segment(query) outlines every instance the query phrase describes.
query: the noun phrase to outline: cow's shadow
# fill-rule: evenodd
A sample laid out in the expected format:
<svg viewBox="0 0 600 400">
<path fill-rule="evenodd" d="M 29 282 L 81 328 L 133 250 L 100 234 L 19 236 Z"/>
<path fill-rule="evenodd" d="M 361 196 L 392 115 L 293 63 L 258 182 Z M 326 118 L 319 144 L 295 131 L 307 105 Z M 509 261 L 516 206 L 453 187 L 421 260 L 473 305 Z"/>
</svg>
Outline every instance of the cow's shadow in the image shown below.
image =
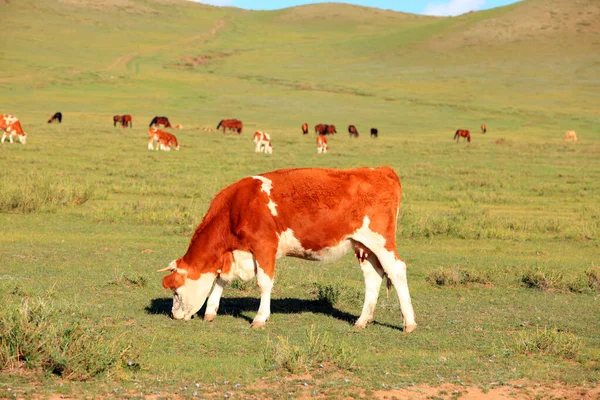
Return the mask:
<svg viewBox="0 0 600 400">
<path fill-rule="evenodd" d="M 358 316 L 339 310 L 327 303 L 317 300 L 291 298 L 271 299 L 271 314 L 297 314 L 307 312 L 318 314 L 323 314 L 345 322 L 351 324 L 357 320 Z M 227 315 L 246 320 L 250 323 L 258 310 L 260 303 L 260 299 L 253 297 L 232 297 L 228 298 L 221 298 L 218 315 Z M 167 298 L 163 297 L 152 299 L 150 305 L 145 308 L 146 312 L 149 314 L 170 316 L 173 298 Z M 404 330 L 401 326 L 392 325 L 373 321 L 372 324 L 386 327 L 397 330 Z M 196 318 L 202 318 L 205 310 L 205 306 L 193 317 Z"/>
</svg>

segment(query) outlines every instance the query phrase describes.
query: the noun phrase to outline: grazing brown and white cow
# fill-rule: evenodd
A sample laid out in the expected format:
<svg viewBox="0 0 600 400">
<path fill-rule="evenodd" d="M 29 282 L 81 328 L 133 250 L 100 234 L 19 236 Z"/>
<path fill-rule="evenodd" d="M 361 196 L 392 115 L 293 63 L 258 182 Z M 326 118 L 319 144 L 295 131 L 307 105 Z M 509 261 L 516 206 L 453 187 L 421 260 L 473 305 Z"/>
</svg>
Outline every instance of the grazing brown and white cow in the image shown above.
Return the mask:
<svg viewBox="0 0 600 400">
<path fill-rule="evenodd" d="M 577 136 L 575 131 L 569 130 L 571 131 L 566 131 L 565 135 L 565 139 L 566 141 L 570 141 L 577 142 Z"/>
<path fill-rule="evenodd" d="M 487 131 L 487 127 L 485 123 L 481 125 L 481 130 L 483 134 L 484 132 L 484 135 Z"/>
<path fill-rule="evenodd" d="M 307 123 L 303 123 L 302 126 L 302 130 L 303 134 L 308 134 L 309 130 L 309 127 Z"/>
<path fill-rule="evenodd" d="M 273 149 L 269 133 L 258 131 L 254 135 L 253 140 L 255 144 L 255 152 L 258 153 L 264 152 L 266 154 L 272 154 Z"/>
<path fill-rule="evenodd" d="M 148 150 L 154 150 L 154 142 L 156 142 L 156 150 L 170 151 L 172 146 L 174 146 L 176 150 L 179 150 L 179 146 L 176 137 L 170 133 L 159 130 L 158 128 L 153 127 L 148 130 L 149 139 L 148 144 Z"/>
<path fill-rule="evenodd" d="M 170 271 L 162 280 L 163 287 L 173 290 L 172 318 L 189 320 L 200 310 L 208 297 L 204 319 L 211 322 L 216 316 L 223 290 L 227 283 L 238 277 L 246 281 L 255 277 L 261 293 L 260 305 L 251 327 L 263 327 L 270 316 L 270 303 L 276 259 L 287 256 L 316 261 L 332 261 L 340 258 L 348 251 L 354 251 L 363 272 L 366 291 L 364 305 L 355 326 L 362 329 L 372 320 L 382 281 L 385 276 L 396 289 L 404 322 L 404 332 L 410 332 L 416 329 L 415 317 L 408 288 L 405 263 L 399 258 L 396 247 L 396 226 L 401 197 L 401 184 L 395 172 L 388 167 L 341 170 L 312 168 L 280 170 L 245 178 L 227 187 L 216 195 L 202 221 L 195 231 L 185 255 L 158 272 Z"/>
<path fill-rule="evenodd" d="M 14 116 L 6 114 L 0 114 L 0 130 L 3 130 L 3 134 L 2 138 L 0 142 L 3 143 L 8 135 L 10 143 L 14 143 L 13 138 L 16 135 L 20 143 L 26 144 L 27 134 L 23 130 L 21 126 L 20 122 L 18 118 Z"/>
<path fill-rule="evenodd" d="M 359 134 L 356 127 L 353 125 L 349 125 L 348 128 L 349 136 L 352 137 L 358 138 L 359 136 Z"/>
<path fill-rule="evenodd" d="M 317 153 L 319 154 L 323 153 L 327 153 L 328 149 L 328 142 L 326 136 L 319 134 L 316 141 L 317 143 Z"/>
</svg>

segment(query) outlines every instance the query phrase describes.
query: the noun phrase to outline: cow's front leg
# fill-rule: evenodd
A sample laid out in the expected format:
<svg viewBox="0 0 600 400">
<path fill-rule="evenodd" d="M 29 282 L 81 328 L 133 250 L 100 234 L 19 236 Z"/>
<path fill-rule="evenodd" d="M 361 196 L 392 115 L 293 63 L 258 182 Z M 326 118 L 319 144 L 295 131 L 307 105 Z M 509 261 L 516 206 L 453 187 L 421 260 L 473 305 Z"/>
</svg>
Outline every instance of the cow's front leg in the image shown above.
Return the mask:
<svg viewBox="0 0 600 400">
<path fill-rule="evenodd" d="M 7 135 L 6 136 L 6 132 L 4 132 L 1 140 L 1 143 L 4 143 L 5 140 Z"/>
<path fill-rule="evenodd" d="M 365 285 L 365 300 L 361 314 L 354 326 L 357 328 L 365 328 L 367 324 L 373 320 L 374 312 L 378 298 L 382 281 L 383 280 L 384 272 L 377 258 L 374 254 L 370 254 L 365 258 L 358 256 L 360 265 L 363 272 Z"/>
<path fill-rule="evenodd" d="M 226 282 L 219 277 L 217 279 L 211 294 L 207 302 L 206 311 L 205 310 L 204 320 L 210 322 L 214 320 L 216 316 L 219 307 L 220 301 Z"/>
<path fill-rule="evenodd" d="M 271 311 L 270 310 L 271 292 L 273 285 L 273 277 L 268 275 L 262 267 L 261 269 L 260 264 L 257 268 L 257 272 L 256 276 L 257 280 L 257 284 L 260 288 L 261 296 L 260 306 L 258 312 L 251 325 L 253 329 L 254 328 L 260 328 L 265 326 L 266 322 L 270 316 Z M 271 273 L 273 270 L 271 268 Z"/>
</svg>

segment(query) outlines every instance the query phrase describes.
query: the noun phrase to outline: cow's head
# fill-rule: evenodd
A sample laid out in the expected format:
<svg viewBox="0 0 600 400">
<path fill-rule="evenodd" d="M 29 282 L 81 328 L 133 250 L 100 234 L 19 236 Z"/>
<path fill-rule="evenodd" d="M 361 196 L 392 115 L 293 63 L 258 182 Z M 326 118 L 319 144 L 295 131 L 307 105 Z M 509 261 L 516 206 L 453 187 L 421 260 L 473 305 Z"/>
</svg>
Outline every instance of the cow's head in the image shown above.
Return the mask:
<svg viewBox="0 0 600 400">
<path fill-rule="evenodd" d="M 171 273 L 163 278 L 162 283 L 164 288 L 171 289 L 174 293 L 172 309 L 172 317 L 175 319 L 181 319 L 188 320 L 200 310 L 206 300 L 216 278 L 216 274 L 212 273 L 205 273 L 200 275 L 198 279 L 190 279 L 187 269 L 177 267 L 181 260 L 173 260 L 169 266 L 163 269 L 159 270 L 159 272 L 171 271 Z"/>
<path fill-rule="evenodd" d="M 27 137 L 26 133 L 21 134 L 23 135 L 18 135 L 19 140 L 21 144 L 26 144 L 26 141 Z"/>
</svg>

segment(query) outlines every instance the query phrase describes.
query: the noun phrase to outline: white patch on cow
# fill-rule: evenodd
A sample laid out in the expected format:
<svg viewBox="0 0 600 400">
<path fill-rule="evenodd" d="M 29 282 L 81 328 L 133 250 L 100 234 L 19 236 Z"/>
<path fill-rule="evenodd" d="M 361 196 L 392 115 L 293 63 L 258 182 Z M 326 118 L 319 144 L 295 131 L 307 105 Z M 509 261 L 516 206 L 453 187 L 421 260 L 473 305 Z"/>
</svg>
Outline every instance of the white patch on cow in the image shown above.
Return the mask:
<svg viewBox="0 0 600 400">
<path fill-rule="evenodd" d="M 252 178 L 259 180 L 262 182 L 261 189 L 261 191 L 265 192 L 269 198 L 269 202 L 267 205 L 273 216 L 277 216 L 278 214 L 276 209 L 277 205 L 270 197 L 270 195 L 272 188 L 272 181 L 264 177 L 260 176 L 253 176 Z"/>
<path fill-rule="evenodd" d="M 288 229 L 278 234 L 279 240 L 276 257 L 289 256 L 296 257 L 308 260 L 330 262 L 340 259 L 352 246 L 352 242 L 347 238 L 339 242 L 336 246 L 328 247 L 316 251 L 312 249 L 305 249 L 297 238 L 296 238 L 292 229 Z"/>
<path fill-rule="evenodd" d="M 270 210 L 273 216 L 277 216 L 278 214 L 276 208 L 277 204 L 272 201 L 273 200 L 269 198 L 269 202 L 267 205 L 267 206 Z"/>
<path fill-rule="evenodd" d="M 201 274 L 200 279 L 194 280 L 190 279 L 186 279 L 184 285 L 178 288 L 175 292 L 173 299 L 172 315 L 174 319 L 181 319 L 188 320 L 192 318 L 192 316 L 198 312 L 206 300 L 216 278 L 216 276 L 212 273 Z"/>
<path fill-rule="evenodd" d="M 230 271 L 226 274 L 220 274 L 219 277 L 228 283 L 238 277 L 244 281 L 248 281 L 254 277 L 256 273 L 256 268 L 258 264 L 251 253 L 245 251 L 235 250 L 233 252 L 233 260 Z"/>
<path fill-rule="evenodd" d="M 266 193 L 269 197 L 272 189 L 272 181 L 262 176 L 252 176 L 252 178 L 259 180 L 262 182 L 261 190 Z"/>
</svg>

